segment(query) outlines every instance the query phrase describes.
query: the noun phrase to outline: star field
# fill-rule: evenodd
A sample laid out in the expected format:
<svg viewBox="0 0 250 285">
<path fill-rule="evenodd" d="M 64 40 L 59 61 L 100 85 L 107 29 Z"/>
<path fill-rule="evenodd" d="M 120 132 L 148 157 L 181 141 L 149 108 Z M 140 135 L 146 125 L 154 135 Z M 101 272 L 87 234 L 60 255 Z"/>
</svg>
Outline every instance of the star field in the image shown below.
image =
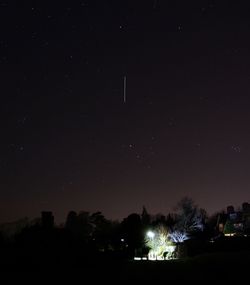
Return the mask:
<svg viewBox="0 0 250 285">
<path fill-rule="evenodd" d="M 210 213 L 220 210 L 230 204 L 239 205 L 243 202 L 249 202 L 250 131 L 249 122 L 250 34 L 249 7 L 245 2 L 230 3 L 226 1 L 131 1 L 64 1 L 0 1 L 0 39 L 1 89 L 0 194 L 0 221 L 7 221 L 26 216 L 37 217 L 41 210 L 52 210 L 59 222 L 64 220 L 69 210 L 102 211 L 108 218 L 121 219 L 132 212 L 140 212 L 144 204 L 151 213 L 168 213 L 184 195 L 188 195 Z M 126 102 L 124 102 L 124 76 L 126 76 Z"/>
</svg>

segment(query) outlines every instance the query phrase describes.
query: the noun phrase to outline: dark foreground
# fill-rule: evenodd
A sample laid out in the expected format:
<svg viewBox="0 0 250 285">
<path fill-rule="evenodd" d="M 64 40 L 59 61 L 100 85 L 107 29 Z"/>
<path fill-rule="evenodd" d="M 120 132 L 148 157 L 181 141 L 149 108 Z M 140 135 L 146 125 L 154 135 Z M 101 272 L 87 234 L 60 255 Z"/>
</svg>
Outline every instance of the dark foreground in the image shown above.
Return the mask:
<svg viewBox="0 0 250 285">
<path fill-rule="evenodd" d="M 1 257 L 1 261 L 0 284 L 49 284 L 52 282 L 56 284 L 62 283 L 73 284 L 112 284 L 126 283 L 135 284 L 139 282 L 141 284 L 145 283 L 152 284 L 159 282 L 166 284 L 170 282 L 183 282 L 190 284 L 244 284 L 248 284 L 248 278 L 250 267 L 250 251 L 221 252 L 204 254 L 190 258 L 168 261 L 137 261 L 121 259 L 113 257 L 101 256 L 94 258 L 78 252 L 56 253 L 48 252 L 45 250 L 38 252 L 25 252 L 19 249 L 14 252 L 2 252 Z"/>
</svg>

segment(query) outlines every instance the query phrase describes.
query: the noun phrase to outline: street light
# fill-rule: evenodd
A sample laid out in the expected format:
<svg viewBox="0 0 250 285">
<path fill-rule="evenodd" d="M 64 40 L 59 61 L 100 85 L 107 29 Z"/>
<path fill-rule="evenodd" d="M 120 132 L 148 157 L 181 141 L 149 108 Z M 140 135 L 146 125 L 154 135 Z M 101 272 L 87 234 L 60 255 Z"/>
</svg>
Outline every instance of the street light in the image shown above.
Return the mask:
<svg viewBox="0 0 250 285">
<path fill-rule="evenodd" d="M 151 231 L 149 231 L 148 230 L 147 235 L 150 239 L 153 239 L 155 235 L 155 233 Z"/>
</svg>

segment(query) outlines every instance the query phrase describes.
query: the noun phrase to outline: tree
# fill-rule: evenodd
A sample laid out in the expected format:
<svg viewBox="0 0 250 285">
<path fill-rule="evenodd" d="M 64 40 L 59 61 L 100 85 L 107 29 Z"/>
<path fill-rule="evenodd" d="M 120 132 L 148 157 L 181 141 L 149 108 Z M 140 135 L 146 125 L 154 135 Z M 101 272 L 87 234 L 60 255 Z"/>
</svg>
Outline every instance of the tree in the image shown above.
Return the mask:
<svg viewBox="0 0 250 285">
<path fill-rule="evenodd" d="M 175 229 L 181 231 L 181 232 L 192 233 L 196 231 L 204 230 L 203 229 L 203 218 L 201 210 L 199 209 L 197 205 L 195 205 L 193 200 L 192 199 L 188 197 L 183 197 L 185 198 L 181 199 L 177 206 L 177 212 L 178 210 L 177 217 L 177 222 L 175 225 Z"/>
<path fill-rule="evenodd" d="M 178 230 L 174 231 L 173 231 L 169 233 L 169 237 L 172 242 L 177 243 L 182 243 L 186 240 L 189 239 L 189 238 L 185 232 L 177 231 Z"/>
<path fill-rule="evenodd" d="M 132 213 L 126 218 L 122 221 L 122 231 L 124 235 L 125 242 L 127 243 L 128 247 L 128 253 L 130 257 L 134 257 L 135 255 L 138 250 L 142 250 L 142 248 L 144 244 L 144 237 L 141 219 L 140 215 L 135 213 Z"/>
<path fill-rule="evenodd" d="M 145 206 L 143 206 L 141 217 L 141 221 L 143 226 L 146 227 L 150 225 L 151 218 Z"/>
<path fill-rule="evenodd" d="M 166 259 L 170 259 L 172 256 L 175 250 L 175 246 L 171 241 L 169 237 L 169 233 L 167 228 L 163 225 L 159 225 L 153 230 L 155 231 L 149 231 L 146 236 L 145 241 L 146 244 L 150 250 L 149 251 L 149 259 L 163 259 L 166 255 Z"/>
<path fill-rule="evenodd" d="M 89 212 L 83 211 L 82 211 L 78 214 L 74 211 L 70 211 L 68 214 L 65 225 L 65 227 L 78 241 L 82 241 L 86 243 L 89 242 L 91 236 L 93 231 L 93 226 L 91 222 L 91 217 Z"/>
<path fill-rule="evenodd" d="M 169 229 L 172 231 L 175 224 L 175 219 L 173 215 L 169 213 L 167 216 L 166 221 L 166 225 L 168 228 Z"/>
<path fill-rule="evenodd" d="M 65 224 L 65 228 L 73 232 L 74 232 L 76 227 L 77 227 L 77 213 L 74 211 L 70 211 L 67 216 Z"/>
<path fill-rule="evenodd" d="M 98 250 L 105 251 L 109 249 L 111 236 L 111 231 L 112 223 L 105 218 L 101 211 L 93 213 L 90 217 L 90 222 L 92 226 L 92 241 L 95 245 Z"/>
<path fill-rule="evenodd" d="M 231 235 L 235 233 L 235 228 L 233 222 L 229 219 L 228 218 L 225 224 L 223 233 L 226 235 Z"/>
</svg>

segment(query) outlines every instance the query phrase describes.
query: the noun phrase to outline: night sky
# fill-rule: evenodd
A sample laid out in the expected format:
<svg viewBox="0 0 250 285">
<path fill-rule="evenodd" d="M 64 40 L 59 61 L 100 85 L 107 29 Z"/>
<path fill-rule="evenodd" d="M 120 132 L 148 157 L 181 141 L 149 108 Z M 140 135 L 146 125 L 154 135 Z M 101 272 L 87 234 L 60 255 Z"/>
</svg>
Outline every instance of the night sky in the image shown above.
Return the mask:
<svg viewBox="0 0 250 285">
<path fill-rule="evenodd" d="M 25 216 L 32 217 L 40 216 L 41 210 L 52 210 L 58 222 L 64 221 L 69 210 L 102 211 L 107 218 L 120 220 L 133 212 L 141 213 L 143 204 L 151 214 L 161 213 L 166 214 L 171 211 L 180 199 L 187 195 L 211 214 L 232 204 L 236 207 L 250 200 L 250 16 L 250 10 L 245 1 L 209 1 L 117 0 L 8 1 L 0 0 L 0 60 L 1 84 L 0 125 L 1 129 L 0 152 L 0 222 L 11 221 Z M 126 77 L 126 99 L 124 102 L 124 77 Z"/>
</svg>

